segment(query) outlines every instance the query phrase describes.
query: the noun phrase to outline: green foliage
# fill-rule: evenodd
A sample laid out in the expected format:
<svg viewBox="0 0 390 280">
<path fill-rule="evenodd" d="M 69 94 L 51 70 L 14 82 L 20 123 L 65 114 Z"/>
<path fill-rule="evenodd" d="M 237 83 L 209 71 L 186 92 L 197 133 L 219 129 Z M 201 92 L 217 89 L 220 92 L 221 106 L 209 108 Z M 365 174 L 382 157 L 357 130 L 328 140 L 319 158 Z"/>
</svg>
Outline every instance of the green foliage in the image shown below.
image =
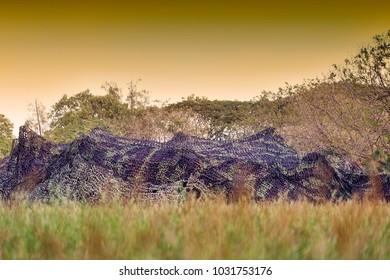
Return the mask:
<svg viewBox="0 0 390 280">
<path fill-rule="evenodd" d="M 0 114 L 0 158 L 7 156 L 8 156 L 11 150 L 13 135 L 12 136 L 13 125 L 10 120 L 6 118 L 3 114 Z"/>
<path fill-rule="evenodd" d="M 208 137 L 214 139 L 222 139 L 240 138 L 254 133 L 260 131 L 265 128 L 271 126 L 278 128 L 285 124 L 293 121 L 294 112 L 289 98 L 283 98 L 277 94 L 269 92 L 250 101 L 210 100 L 204 97 L 196 97 L 193 94 L 180 102 L 167 106 L 171 110 L 188 109 L 198 113 L 201 117 L 210 122 L 210 127 L 208 133 Z"/>
<path fill-rule="evenodd" d="M 270 126 L 279 127 L 292 120 L 292 108 L 289 100 L 279 96 L 273 100 L 264 97 L 248 101 L 209 100 L 205 98 L 191 96 L 180 102 L 160 107 L 147 105 L 147 91 L 138 91 L 136 83 L 129 83 L 128 105 L 120 102 L 120 90 L 115 83 L 106 83 L 104 87 L 108 93 L 104 96 L 94 96 L 88 90 L 71 97 L 65 96 L 53 106 L 51 114 L 51 130 L 45 134 L 53 140 L 60 142 L 66 142 L 72 140 L 81 134 L 89 132 L 94 127 L 106 128 L 116 135 L 139 138 L 145 138 L 160 141 L 168 141 L 177 131 L 192 135 L 220 140 L 244 137 Z"/>
<path fill-rule="evenodd" d="M 205 120 L 210 121 L 210 130 L 208 133 L 210 138 L 219 139 L 224 137 L 224 133 L 235 124 L 240 122 L 245 119 L 246 113 L 250 107 L 250 103 L 248 102 L 217 100 L 212 101 L 206 98 L 195 97 L 194 95 L 188 97 L 183 101 L 169 106 L 171 110 L 183 109 L 187 109 L 192 110 L 197 113 L 201 115 Z"/>
<path fill-rule="evenodd" d="M 85 91 L 70 97 L 64 95 L 53 107 L 51 113 L 51 130 L 46 133 L 46 136 L 57 142 L 68 142 L 96 127 L 106 128 L 111 120 L 122 117 L 122 116 L 128 114 L 127 105 L 123 103 L 113 94 L 109 94 L 102 96 L 96 96 L 91 94 L 89 90 Z"/>
<path fill-rule="evenodd" d="M 107 93 L 107 95 L 109 95 L 113 97 L 118 100 L 121 100 L 122 96 L 122 91 L 115 82 L 107 82 L 107 81 L 100 87 L 103 88 Z"/>
<path fill-rule="evenodd" d="M 382 151 L 378 149 L 379 150 L 376 150 L 373 156 L 373 157 L 378 163 L 378 168 L 377 168 L 379 172 L 390 172 L 390 155 L 386 154 Z"/>
</svg>

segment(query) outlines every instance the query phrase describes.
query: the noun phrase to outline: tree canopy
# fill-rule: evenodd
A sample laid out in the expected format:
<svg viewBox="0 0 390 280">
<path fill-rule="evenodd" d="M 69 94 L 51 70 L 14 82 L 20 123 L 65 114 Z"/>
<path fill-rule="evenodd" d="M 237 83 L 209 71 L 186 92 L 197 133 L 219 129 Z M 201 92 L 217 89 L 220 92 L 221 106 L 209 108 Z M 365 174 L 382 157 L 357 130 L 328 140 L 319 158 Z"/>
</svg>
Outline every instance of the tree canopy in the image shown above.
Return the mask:
<svg viewBox="0 0 390 280">
<path fill-rule="evenodd" d="M 56 103 L 54 105 L 50 114 L 51 124 L 51 130 L 46 134 L 53 140 L 61 142 L 66 142 L 74 139 L 81 134 L 89 132 L 93 127 L 100 127 L 104 128 L 108 126 L 108 122 L 114 119 L 127 114 L 128 112 L 127 105 L 123 103 L 113 94 L 109 94 L 102 96 L 93 95 L 89 90 L 87 90 L 70 97 L 65 95 Z"/>
<path fill-rule="evenodd" d="M 298 146 L 314 149 L 316 148 L 331 149 L 340 153 L 345 153 L 365 164 L 370 165 L 372 169 L 387 169 L 390 162 L 390 37 L 390 30 L 385 34 L 375 36 L 372 42 L 362 47 L 354 57 L 345 60 L 343 64 L 334 65 L 329 77 L 308 80 L 303 84 L 292 87 L 287 90 L 294 101 L 294 107 L 303 117 L 300 122 L 287 129 Z"/>
</svg>

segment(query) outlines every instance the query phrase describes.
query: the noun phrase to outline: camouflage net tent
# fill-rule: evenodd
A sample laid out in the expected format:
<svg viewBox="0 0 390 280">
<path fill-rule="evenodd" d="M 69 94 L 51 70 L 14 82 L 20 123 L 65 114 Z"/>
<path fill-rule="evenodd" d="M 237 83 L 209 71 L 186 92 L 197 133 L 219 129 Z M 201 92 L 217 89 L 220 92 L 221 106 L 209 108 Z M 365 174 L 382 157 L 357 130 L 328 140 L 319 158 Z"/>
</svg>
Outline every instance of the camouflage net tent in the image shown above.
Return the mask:
<svg viewBox="0 0 390 280">
<path fill-rule="evenodd" d="M 104 197 L 115 197 L 129 199 L 135 196 L 145 201 L 154 202 L 165 200 L 170 201 L 182 200 L 190 193 L 200 198 L 222 192 L 229 200 L 244 192 L 252 199 L 259 202 L 281 198 L 292 200 L 307 200 L 313 202 L 348 200 L 353 197 L 363 197 L 374 183 L 378 185 L 380 198 L 390 201 L 390 175 L 378 174 L 374 180 L 368 176 L 353 162 L 346 158 L 318 152 L 307 154 L 302 156 L 285 144 L 284 140 L 271 128 L 241 140 L 221 142 L 209 140 L 178 134 L 168 142 L 160 143 L 152 141 L 117 137 L 104 130 L 96 129 L 68 144 L 55 144 L 47 141 L 26 128 L 21 126 L 18 140 L 14 141 L 11 155 L 0 160 L 0 195 L 3 200 L 9 200 L 15 193 L 24 193 L 30 202 L 38 201 L 49 202 L 64 198 L 92 203 L 98 202 Z"/>
</svg>

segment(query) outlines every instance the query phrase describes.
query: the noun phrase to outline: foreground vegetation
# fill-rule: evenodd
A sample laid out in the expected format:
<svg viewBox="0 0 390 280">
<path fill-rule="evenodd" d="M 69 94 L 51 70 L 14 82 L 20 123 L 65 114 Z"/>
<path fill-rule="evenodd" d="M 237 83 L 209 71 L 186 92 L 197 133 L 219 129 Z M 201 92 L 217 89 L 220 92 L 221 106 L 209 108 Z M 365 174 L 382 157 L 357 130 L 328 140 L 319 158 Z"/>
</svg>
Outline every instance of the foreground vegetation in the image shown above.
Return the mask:
<svg viewBox="0 0 390 280">
<path fill-rule="evenodd" d="M 330 204 L 314 205 L 303 202 L 291 203 L 280 201 L 266 204 L 211 202 L 196 203 L 192 201 L 182 205 L 140 205 L 135 203 L 88 206 L 70 203 L 65 205 L 39 205 L 27 206 L 23 204 L 9 206 L 5 205 L 0 206 L 0 259 L 390 259 L 390 205 L 382 202 L 349 202 L 338 204 Z"/>
</svg>

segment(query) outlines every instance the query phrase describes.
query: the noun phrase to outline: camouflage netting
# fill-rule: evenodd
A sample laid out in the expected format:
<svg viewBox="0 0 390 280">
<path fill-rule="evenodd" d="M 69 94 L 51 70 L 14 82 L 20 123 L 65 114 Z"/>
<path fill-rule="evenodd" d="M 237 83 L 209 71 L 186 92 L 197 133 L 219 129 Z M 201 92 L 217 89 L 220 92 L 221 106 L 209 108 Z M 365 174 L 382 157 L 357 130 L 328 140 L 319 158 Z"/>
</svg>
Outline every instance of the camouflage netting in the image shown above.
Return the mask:
<svg viewBox="0 0 390 280">
<path fill-rule="evenodd" d="M 191 194 L 198 198 L 223 192 L 230 200 L 243 193 L 258 201 L 278 199 L 298 200 L 303 199 L 314 202 L 347 200 L 353 197 L 363 197 L 373 184 L 379 186 L 379 196 L 390 202 L 390 175 L 378 174 L 374 180 L 368 176 L 353 162 L 345 158 L 318 152 L 308 154 L 302 157 L 284 143 L 283 139 L 271 128 L 242 140 L 219 142 L 178 134 L 166 143 L 117 137 L 101 129 L 94 129 L 90 134 L 84 135 L 69 144 L 54 144 L 21 126 L 18 140 L 14 142 L 10 156 L 0 160 L 0 195 L 5 200 L 10 199 L 14 193 L 26 193 L 29 201 L 40 201 L 49 202 L 64 198 L 94 203 L 105 197 L 129 198 L 136 197 L 146 201 L 181 200 Z"/>
</svg>

